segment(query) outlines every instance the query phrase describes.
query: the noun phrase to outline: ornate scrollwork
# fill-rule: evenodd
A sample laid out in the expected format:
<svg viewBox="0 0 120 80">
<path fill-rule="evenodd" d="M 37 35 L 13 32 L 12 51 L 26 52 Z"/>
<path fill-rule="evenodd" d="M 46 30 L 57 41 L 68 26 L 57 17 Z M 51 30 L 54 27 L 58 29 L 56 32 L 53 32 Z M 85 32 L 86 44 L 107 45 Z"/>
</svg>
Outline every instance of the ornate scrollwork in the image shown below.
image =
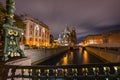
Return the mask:
<svg viewBox="0 0 120 80">
<path fill-rule="evenodd" d="M 13 30 L 9 29 L 8 32 L 9 35 L 13 35 L 13 33 L 14 35 Z"/>
<path fill-rule="evenodd" d="M 14 31 L 10 29 L 9 28 L 8 33 L 11 37 L 11 35 L 16 36 L 18 36 L 19 32 L 18 34 L 18 31 Z"/>
<path fill-rule="evenodd" d="M 18 32 L 16 30 L 14 33 L 14 36 L 18 36 Z"/>
<path fill-rule="evenodd" d="M 1 37 L 2 41 L 4 41 L 3 44 L 4 45 L 2 59 L 0 60 L 5 61 L 6 61 L 15 57 L 20 56 L 21 57 L 25 57 L 24 52 L 20 49 L 19 42 L 19 37 L 20 39 L 22 29 L 20 29 L 14 26 L 13 21 L 14 23 L 13 15 L 14 17 L 15 4 L 15 0 L 6 0 L 6 4 L 7 2 L 6 7 L 6 16 L 5 25 L 4 23 L 2 27 L 4 32 L 4 34 L 0 29 L 0 34 L 4 35 L 2 36 Z"/>
</svg>

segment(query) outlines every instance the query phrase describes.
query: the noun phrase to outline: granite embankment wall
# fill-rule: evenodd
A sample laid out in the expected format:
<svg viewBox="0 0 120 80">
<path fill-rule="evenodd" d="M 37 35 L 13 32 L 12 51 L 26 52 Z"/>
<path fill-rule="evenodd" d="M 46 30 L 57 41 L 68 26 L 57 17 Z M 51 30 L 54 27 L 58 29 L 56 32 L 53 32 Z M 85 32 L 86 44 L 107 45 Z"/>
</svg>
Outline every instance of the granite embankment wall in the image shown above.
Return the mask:
<svg viewBox="0 0 120 80">
<path fill-rule="evenodd" d="M 99 47 L 85 47 L 86 50 L 91 52 L 101 58 L 109 62 L 114 62 L 115 63 L 120 62 L 120 48 L 119 47 L 115 48 Z"/>
<path fill-rule="evenodd" d="M 26 56 L 30 58 L 31 58 L 32 65 L 35 65 L 50 58 L 60 54 L 61 53 L 62 53 L 68 50 L 70 48 L 66 47 L 59 47 L 57 48 L 44 48 L 34 49 L 30 49 L 24 50 Z"/>
</svg>

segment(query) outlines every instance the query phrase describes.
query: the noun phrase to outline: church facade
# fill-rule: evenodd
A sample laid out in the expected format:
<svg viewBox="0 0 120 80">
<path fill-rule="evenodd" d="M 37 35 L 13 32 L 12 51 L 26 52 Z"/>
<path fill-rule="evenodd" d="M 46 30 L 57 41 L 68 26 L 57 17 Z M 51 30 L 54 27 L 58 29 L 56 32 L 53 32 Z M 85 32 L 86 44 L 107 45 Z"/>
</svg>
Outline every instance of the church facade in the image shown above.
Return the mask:
<svg viewBox="0 0 120 80">
<path fill-rule="evenodd" d="M 66 27 L 63 32 L 60 33 L 59 36 L 58 40 L 60 45 L 63 46 L 73 46 L 77 44 L 76 36 L 76 32 L 75 27 L 72 27 L 71 31 L 68 27 Z"/>
</svg>

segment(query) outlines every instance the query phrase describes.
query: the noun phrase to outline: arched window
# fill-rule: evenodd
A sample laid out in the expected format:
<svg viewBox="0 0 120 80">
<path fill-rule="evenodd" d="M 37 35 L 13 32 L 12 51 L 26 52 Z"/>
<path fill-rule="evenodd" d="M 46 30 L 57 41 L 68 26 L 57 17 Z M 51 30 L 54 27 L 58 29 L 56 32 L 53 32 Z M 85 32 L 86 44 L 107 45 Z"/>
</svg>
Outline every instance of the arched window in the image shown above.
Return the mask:
<svg viewBox="0 0 120 80">
<path fill-rule="evenodd" d="M 39 29 L 40 29 L 38 25 L 35 25 L 34 29 L 35 31 L 35 35 L 38 36 L 39 36 Z"/>
<path fill-rule="evenodd" d="M 35 25 L 34 29 L 37 30 L 39 30 L 39 26 L 37 25 Z"/>
<path fill-rule="evenodd" d="M 45 32 L 45 28 L 44 29 L 43 27 L 42 32 Z"/>
</svg>

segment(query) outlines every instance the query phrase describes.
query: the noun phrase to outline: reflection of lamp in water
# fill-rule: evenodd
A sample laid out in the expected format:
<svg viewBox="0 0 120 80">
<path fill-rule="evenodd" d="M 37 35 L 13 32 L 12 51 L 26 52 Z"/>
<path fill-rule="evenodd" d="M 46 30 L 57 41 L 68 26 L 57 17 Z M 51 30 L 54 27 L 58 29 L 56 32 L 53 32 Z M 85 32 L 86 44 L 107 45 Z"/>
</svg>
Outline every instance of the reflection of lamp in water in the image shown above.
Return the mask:
<svg viewBox="0 0 120 80">
<path fill-rule="evenodd" d="M 72 59 L 73 61 L 74 55 L 73 57 L 74 52 L 70 52 L 71 61 Z"/>
<path fill-rule="evenodd" d="M 65 57 L 64 55 L 63 61 L 63 65 L 67 65 L 68 63 L 68 59 L 67 61 L 68 57 L 67 54 Z"/>
<path fill-rule="evenodd" d="M 85 49 L 84 51 L 83 56 L 84 60 L 83 58 L 83 63 L 88 63 L 88 53 Z"/>
</svg>

